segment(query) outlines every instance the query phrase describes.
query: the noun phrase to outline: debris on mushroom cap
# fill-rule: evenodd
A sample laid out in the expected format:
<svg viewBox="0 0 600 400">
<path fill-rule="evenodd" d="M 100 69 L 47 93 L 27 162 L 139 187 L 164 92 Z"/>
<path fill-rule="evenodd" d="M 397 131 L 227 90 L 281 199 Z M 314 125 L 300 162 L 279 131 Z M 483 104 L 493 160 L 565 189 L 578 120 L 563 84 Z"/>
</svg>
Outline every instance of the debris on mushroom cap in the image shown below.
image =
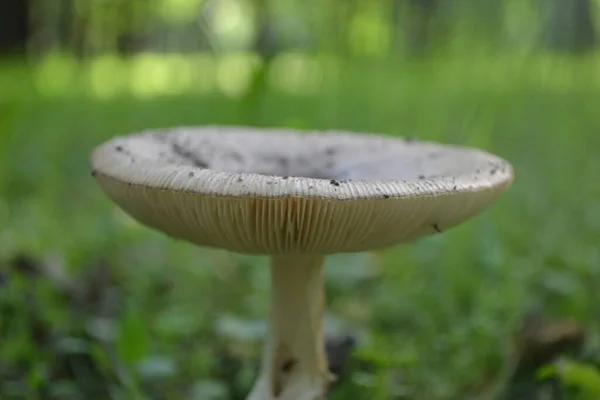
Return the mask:
<svg viewBox="0 0 600 400">
<path fill-rule="evenodd" d="M 494 202 L 513 183 L 512 167 L 504 160 L 481 150 L 427 142 L 407 141 L 393 137 L 332 131 L 307 133 L 278 129 L 262 129 L 238 127 L 204 127 L 200 128 L 177 128 L 166 131 L 149 131 L 113 139 L 99 146 L 91 155 L 92 168 L 103 190 L 121 207 L 142 223 L 161 230 L 172 236 L 206 246 L 214 246 L 237 252 L 256 254 L 305 253 L 325 254 L 363 251 L 386 247 L 446 230 L 478 214 Z"/>
</svg>

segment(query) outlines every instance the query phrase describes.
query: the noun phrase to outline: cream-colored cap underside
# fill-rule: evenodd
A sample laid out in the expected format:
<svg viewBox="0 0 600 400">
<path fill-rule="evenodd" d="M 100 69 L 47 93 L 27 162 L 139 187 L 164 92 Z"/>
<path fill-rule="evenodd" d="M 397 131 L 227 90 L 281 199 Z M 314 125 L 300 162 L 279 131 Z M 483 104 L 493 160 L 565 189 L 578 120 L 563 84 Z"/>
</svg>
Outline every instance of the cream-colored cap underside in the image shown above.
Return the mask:
<svg viewBox="0 0 600 400">
<path fill-rule="evenodd" d="M 480 150 L 373 135 L 331 131 L 306 133 L 284 130 L 231 127 L 204 127 L 151 131 L 113 139 L 96 148 L 91 155 L 92 169 L 104 191 L 122 208 L 140 222 L 175 237 L 204 246 L 218 247 L 237 252 L 255 254 L 305 253 L 322 254 L 363 251 L 386 247 L 451 228 L 480 213 L 498 198 L 513 181 L 512 167 L 502 159 Z"/>
</svg>

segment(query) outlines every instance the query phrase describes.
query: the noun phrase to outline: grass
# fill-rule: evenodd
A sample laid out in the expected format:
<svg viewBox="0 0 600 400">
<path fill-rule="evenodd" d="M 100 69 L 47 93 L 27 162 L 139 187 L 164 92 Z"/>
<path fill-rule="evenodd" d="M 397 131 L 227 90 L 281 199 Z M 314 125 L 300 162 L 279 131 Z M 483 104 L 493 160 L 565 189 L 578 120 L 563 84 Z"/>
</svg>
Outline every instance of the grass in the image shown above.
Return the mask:
<svg viewBox="0 0 600 400">
<path fill-rule="evenodd" d="M 86 88 L 85 73 L 74 72 L 71 89 L 49 95 L 39 94 L 36 72 L 13 63 L 0 67 L 0 111 L 0 261 L 6 278 L 0 296 L 0 391 L 2 398 L 94 398 L 211 399 L 242 398 L 253 378 L 267 305 L 266 259 L 233 255 L 176 242 L 136 224 L 111 204 L 90 177 L 87 156 L 92 147 L 112 136 L 152 127 L 206 124 L 247 124 L 322 129 L 364 130 L 483 147 L 507 159 L 515 166 L 516 180 L 510 191 L 484 215 L 443 235 L 371 255 L 331 256 L 328 268 L 328 330 L 351 330 L 360 336 L 356 359 L 369 363 L 369 368 L 351 365 L 352 379 L 346 378 L 331 398 L 376 399 L 491 399 L 506 383 L 515 360 L 513 336 L 525 313 L 534 310 L 560 318 L 573 318 L 586 327 L 589 348 L 597 348 L 600 314 L 596 291 L 600 284 L 600 184 L 598 90 L 597 60 L 531 59 L 470 60 L 464 59 L 396 65 L 358 62 L 322 70 L 323 83 L 307 94 L 271 85 L 259 97 L 239 96 L 244 91 L 210 90 L 140 97 L 123 91 L 99 98 Z M 37 278 L 9 270 L 9 259 L 21 253 L 37 259 L 47 275 Z"/>
</svg>

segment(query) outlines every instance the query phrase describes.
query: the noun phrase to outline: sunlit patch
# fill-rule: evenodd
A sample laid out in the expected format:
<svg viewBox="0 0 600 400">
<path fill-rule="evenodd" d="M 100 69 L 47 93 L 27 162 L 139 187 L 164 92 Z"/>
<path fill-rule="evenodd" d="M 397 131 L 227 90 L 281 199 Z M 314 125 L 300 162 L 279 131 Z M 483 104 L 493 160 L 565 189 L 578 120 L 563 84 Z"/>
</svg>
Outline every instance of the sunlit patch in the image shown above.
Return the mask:
<svg viewBox="0 0 600 400">
<path fill-rule="evenodd" d="M 197 79 L 196 75 L 195 66 L 192 60 L 183 56 L 177 55 L 168 55 L 164 60 L 167 65 L 167 69 L 169 70 L 171 84 L 169 90 L 169 94 L 176 94 L 188 91 L 194 85 L 194 81 Z"/>
<path fill-rule="evenodd" d="M 172 93 L 172 84 L 174 72 L 162 55 L 147 53 L 135 57 L 132 61 L 130 75 L 130 90 L 134 96 L 142 98 L 150 98 L 169 93 Z"/>
<path fill-rule="evenodd" d="M 94 96 L 100 98 L 110 98 L 122 93 L 125 89 L 127 78 L 127 69 L 125 63 L 118 57 L 114 55 L 105 55 L 93 59 L 89 64 L 86 72 L 89 82 L 89 88 Z"/>
<path fill-rule="evenodd" d="M 373 12 L 365 12 L 363 13 L 358 13 L 351 19 L 349 41 L 353 52 L 358 55 L 369 56 L 382 56 L 388 54 L 390 45 L 391 31 L 389 25 L 385 23 L 383 16 Z"/>
<path fill-rule="evenodd" d="M 208 94 L 219 92 L 231 98 L 239 98 L 250 90 L 255 69 L 261 65 L 262 60 L 258 54 L 239 52 L 219 54 L 200 53 L 192 54 L 164 54 L 148 52 L 133 56 L 131 60 L 126 60 L 117 55 L 103 55 L 79 62 L 75 57 L 54 53 L 45 57 L 34 69 L 35 85 L 40 94 L 47 96 L 85 95 L 94 98 L 106 99 L 121 95 L 131 95 L 138 98 L 152 98 L 182 94 Z M 466 91 L 493 93 L 509 90 L 517 85 L 530 85 L 557 92 L 567 91 L 573 88 L 597 88 L 600 84 L 600 76 L 589 61 L 578 63 L 564 57 L 551 55 L 528 58 L 520 53 L 500 58 L 483 54 L 474 54 L 467 64 L 463 58 L 445 58 L 428 76 L 428 82 L 447 94 L 452 93 L 463 96 Z M 339 86 L 345 75 L 343 61 L 333 55 L 317 55 L 292 51 L 280 53 L 272 62 L 268 82 L 271 88 L 295 96 L 312 96 Z M 381 75 L 374 79 L 386 79 Z"/>
<path fill-rule="evenodd" d="M 201 8 L 205 0 L 159 0 L 156 5 L 158 14 L 166 21 L 174 23 L 179 23 L 188 22 L 194 19 L 198 14 L 199 9 Z"/>
<path fill-rule="evenodd" d="M 207 54 L 198 54 L 183 58 L 188 61 L 188 66 L 193 72 L 191 73 L 192 79 L 190 86 L 186 89 L 198 93 L 209 93 L 215 90 L 216 80 L 217 61 L 214 56 Z"/>
<path fill-rule="evenodd" d="M 36 69 L 35 78 L 36 86 L 41 94 L 53 96 L 58 95 L 63 95 L 73 90 L 76 85 L 75 79 L 79 68 L 78 64 L 74 58 L 57 53 L 49 54 L 41 61 Z"/>
<path fill-rule="evenodd" d="M 318 92 L 323 80 L 323 73 L 320 63 L 315 58 L 305 54 L 299 53 L 283 53 L 274 60 L 271 67 L 270 83 L 277 88 L 292 94 L 299 95 L 312 95 Z"/>
<path fill-rule="evenodd" d="M 234 98 L 238 98 L 244 95 L 250 87 L 253 73 L 260 64 L 261 60 L 257 55 L 239 53 L 235 54 L 225 55 L 220 58 L 218 62 L 217 73 L 217 84 L 220 91 L 225 95 Z"/>
<path fill-rule="evenodd" d="M 244 19 L 243 11 L 240 2 L 233 0 L 222 0 L 215 4 L 214 14 L 213 14 L 216 21 L 215 28 L 216 33 L 225 33 L 236 29 L 239 25 L 243 23 Z"/>
<path fill-rule="evenodd" d="M 209 10 L 211 17 L 210 24 L 215 36 L 212 39 L 216 41 L 215 45 L 219 48 L 238 49 L 248 48 L 251 44 L 254 34 L 254 27 L 251 18 L 247 17 L 252 14 L 253 8 L 249 7 L 248 3 L 235 0 L 220 0 L 210 5 Z"/>
<path fill-rule="evenodd" d="M 209 56 L 186 56 L 174 54 L 165 55 L 159 54 L 147 53 L 138 56 L 128 65 L 122 64 L 117 69 L 106 60 L 95 63 L 91 75 L 98 79 L 91 81 L 94 94 L 98 97 L 105 97 L 120 91 L 125 90 L 136 97 L 149 98 L 160 96 L 194 92 L 210 92 L 214 85 L 214 77 L 215 61 Z M 114 57 L 104 57 L 110 60 L 119 60 Z"/>
</svg>

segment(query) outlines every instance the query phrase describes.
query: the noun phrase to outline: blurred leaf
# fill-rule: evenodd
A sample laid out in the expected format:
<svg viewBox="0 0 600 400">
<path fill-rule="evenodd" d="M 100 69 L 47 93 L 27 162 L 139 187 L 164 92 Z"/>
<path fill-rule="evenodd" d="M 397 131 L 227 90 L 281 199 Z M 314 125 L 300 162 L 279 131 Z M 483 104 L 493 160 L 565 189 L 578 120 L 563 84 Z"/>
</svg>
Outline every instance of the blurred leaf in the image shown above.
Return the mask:
<svg viewBox="0 0 600 400">
<path fill-rule="evenodd" d="M 220 382 L 214 381 L 201 381 L 194 384 L 192 391 L 192 395 L 190 396 L 190 400 L 225 400 L 229 398 L 228 390 L 226 385 Z"/>
<path fill-rule="evenodd" d="M 226 314 L 218 318 L 215 324 L 215 329 L 217 333 L 231 339 L 239 341 L 256 341 L 265 337 L 267 330 L 266 322 L 263 320 L 252 320 L 240 318 L 232 315 Z"/>
<path fill-rule="evenodd" d="M 90 353 L 98 368 L 106 374 L 111 370 L 111 364 L 106 352 L 106 350 L 97 344 L 94 343 L 89 346 L 90 348 Z"/>
<path fill-rule="evenodd" d="M 561 380 L 567 385 L 578 389 L 582 392 L 583 398 L 591 400 L 600 398 L 600 370 L 596 367 L 584 364 L 572 360 L 564 359 L 556 363 L 556 370 Z"/>
<path fill-rule="evenodd" d="M 134 306 L 129 305 L 119 320 L 118 331 L 116 343 L 117 352 L 122 360 L 130 367 L 140 361 L 148 354 L 149 344 L 149 339 L 147 327 L 139 311 Z"/>
<path fill-rule="evenodd" d="M 64 381 L 52 382 L 49 388 L 49 394 L 51 398 L 56 399 L 73 399 L 80 395 L 76 385 L 72 382 L 64 380 Z"/>
<path fill-rule="evenodd" d="M 167 307 L 156 316 L 153 322 L 154 330 L 158 333 L 167 337 L 176 337 L 180 335 L 187 335 L 192 333 L 201 327 L 203 323 L 203 318 L 190 312 L 189 309 L 181 307 Z"/>
<path fill-rule="evenodd" d="M 27 377 L 27 381 L 29 388 L 34 389 L 40 389 L 42 385 L 46 382 L 48 377 L 47 374 L 47 369 L 45 364 L 37 361 L 34 365 L 32 369 L 28 372 Z"/>
<path fill-rule="evenodd" d="M 117 322 L 111 318 L 99 317 L 90 317 L 87 322 L 87 330 L 91 336 L 105 342 L 111 342 L 115 340 L 119 334 L 117 331 L 118 327 L 116 326 Z"/>
<path fill-rule="evenodd" d="M 359 359 L 371 363 L 379 368 L 390 368 L 405 367 L 417 363 L 419 358 L 416 352 L 411 353 L 407 351 L 403 351 L 404 354 L 399 356 L 392 353 L 386 353 L 363 349 L 359 349 L 355 352 L 355 356 Z"/>
<path fill-rule="evenodd" d="M 0 99 L 0 140 L 4 141 L 8 141 L 7 139 L 8 135 L 12 132 L 9 128 L 17 121 L 17 119 L 19 108 L 17 101 L 8 101 L 4 99 Z"/>
<path fill-rule="evenodd" d="M 364 282 L 374 278 L 381 272 L 377 263 L 377 258 L 373 253 L 366 252 L 355 254 L 340 254 L 327 257 L 326 262 L 325 275 L 327 282 L 331 285 L 339 286 L 343 288 L 347 288 Z"/>
<path fill-rule="evenodd" d="M 88 353 L 89 349 L 89 346 L 87 342 L 81 339 L 73 337 L 61 337 L 57 344 L 57 348 L 61 353 L 70 354 L 84 353 Z"/>
<path fill-rule="evenodd" d="M 172 359 L 164 356 L 152 356 L 144 358 L 138 365 L 137 369 L 140 376 L 144 379 L 150 381 L 158 380 L 176 375 L 177 371 L 176 367 Z"/>
<path fill-rule="evenodd" d="M 553 293 L 561 295 L 567 295 L 572 294 L 581 289 L 581 284 L 576 280 L 578 279 L 567 271 L 558 271 L 548 270 L 543 273 L 540 282 L 544 288 Z"/>
</svg>

